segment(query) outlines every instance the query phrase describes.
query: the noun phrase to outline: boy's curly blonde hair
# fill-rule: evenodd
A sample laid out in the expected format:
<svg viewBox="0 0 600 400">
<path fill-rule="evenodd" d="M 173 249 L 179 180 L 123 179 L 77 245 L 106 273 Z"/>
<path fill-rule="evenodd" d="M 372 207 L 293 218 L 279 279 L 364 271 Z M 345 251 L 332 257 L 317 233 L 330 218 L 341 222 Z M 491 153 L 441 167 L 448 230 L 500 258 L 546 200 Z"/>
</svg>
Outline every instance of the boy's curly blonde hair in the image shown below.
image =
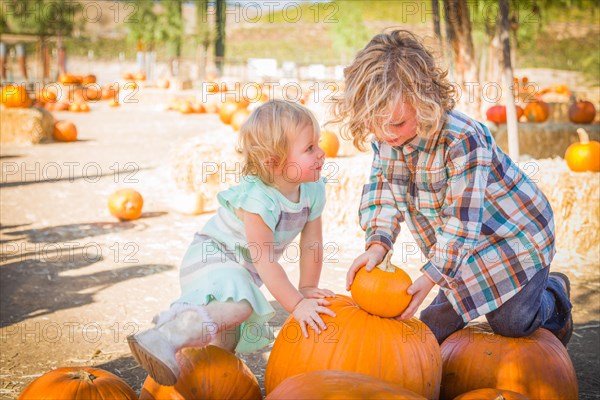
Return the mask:
<svg viewBox="0 0 600 400">
<path fill-rule="evenodd" d="M 331 123 L 340 123 L 342 134 L 345 138 L 352 139 L 355 147 L 362 150 L 369 134 L 373 132 L 373 127 L 380 123 L 385 133 L 387 123 L 391 121 L 392 107 L 399 99 L 415 107 L 417 122 L 417 134 L 426 138 L 439 130 L 446 113 L 454 108 L 455 102 L 453 97 L 455 89 L 447 80 L 447 72 L 437 67 L 431 54 L 413 33 L 403 30 L 395 30 L 390 32 L 376 35 L 357 55 L 352 64 L 344 69 L 345 83 L 345 92 L 334 99 L 333 116 Z"/>
<path fill-rule="evenodd" d="M 244 165 L 242 169 L 242 174 L 256 176 L 269 185 L 273 185 L 273 178 L 272 167 L 285 163 L 287 155 L 296 133 L 307 125 L 311 126 L 315 135 L 319 135 L 320 129 L 317 120 L 309 110 L 301 105 L 290 101 L 280 100 L 271 100 L 257 107 L 241 127 L 239 141 L 239 150 L 242 154 L 244 161 Z"/>
</svg>

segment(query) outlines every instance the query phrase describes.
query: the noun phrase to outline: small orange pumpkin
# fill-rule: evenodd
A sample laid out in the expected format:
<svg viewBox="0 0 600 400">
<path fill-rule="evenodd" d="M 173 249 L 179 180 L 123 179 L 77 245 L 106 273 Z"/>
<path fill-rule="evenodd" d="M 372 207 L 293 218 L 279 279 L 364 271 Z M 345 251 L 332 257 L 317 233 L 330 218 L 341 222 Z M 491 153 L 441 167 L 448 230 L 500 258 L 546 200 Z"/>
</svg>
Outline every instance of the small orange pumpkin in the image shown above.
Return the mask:
<svg viewBox="0 0 600 400">
<path fill-rule="evenodd" d="M 157 82 L 157 87 L 163 89 L 169 89 L 170 85 L 170 81 L 167 79 L 159 79 Z"/>
<path fill-rule="evenodd" d="M 248 109 L 244 108 L 243 108 L 236 110 L 232 116 L 231 121 L 231 125 L 234 131 L 238 132 L 245 121 L 247 120 L 251 113 Z"/>
<path fill-rule="evenodd" d="M 146 73 L 142 71 L 138 71 L 134 76 L 134 79 L 138 81 L 145 81 L 146 79 Z"/>
<path fill-rule="evenodd" d="M 132 189 L 127 188 L 118 190 L 110 195 L 108 201 L 108 207 L 111 214 L 121 220 L 134 220 L 139 218 L 142 213 L 143 203 L 143 199 L 140 193 Z"/>
<path fill-rule="evenodd" d="M 101 400 L 105 399 L 124 400 L 136 400 L 137 396 L 131 387 L 123 380 L 117 376 L 107 371 L 98 368 L 88 367 L 62 367 L 46 373 L 33 381 L 23 390 L 17 400 L 53 400 L 57 399 L 82 400 Z"/>
<path fill-rule="evenodd" d="M 88 104 L 84 102 L 83 102 L 79 104 L 79 111 L 82 112 L 89 112 L 90 110 L 90 108 Z"/>
<path fill-rule="evenodd" d="M 469 326 L 452 334 L 440 345 L 443 359 L 441 394 L 441 399 L 453 399 L 457 396 L 472 390 L 484 388 L 500 388 L 520 393 L 533 399 L 578 399 L 578 388 L 575 370 L 565 346 L 550 331 L 540 328 L 528 337 L 514 338 L 501 336 L 493 333 L 487 324 L 479 324 Z"/>
<path fill-rule="evenodd" d="M 90 74 L 82 77 L 81 82 L 82 85 L 94 84 L 97 80 L 95 75 L 91 74 Z"/>
<path fill-rule="evenodd" d="M 526 396 L 519 393 L 507 390 L 488 388 L 482 389 L 476 389 L 460 395 L 454 398 L 454 400 L 529 400 L 529 397 Z"/>
<path fill-rule="evenodd" d="M 588 124 L 593 122 L 596 115 L 596 110 L 594 104 L 588 101 L 579 100 L 575 102 L 570 106 L 569 111 L 569 120 L 574 123 L 581 124 Z"/>
<path fill-rule="evenodd" d="M 125 72 L 122 76 L 123 79 L 127 81 L 129 81 L 134 80 L 134 76 L 133 74 L 129 72 Z"/>
<path fill-rule="evenodd" d="M 565 155 L 565 159 L 569 168 L 575 172 L 586 172 L 584 171 L 600 172 L 600 142 L 596 141 L 590 141 L 588 133 L 582 128 L 578 128 L 577 132 L 579 136 L 580 142 L 571 144 L 567 149 Z"/>
<path fill-rule="evenodd" d="M 370 272 L 363 268 L 358 271 L 354 279 L 351 289 L 352 297 L 362 309 L 374 315 L 382 317 L 395 317 L 401 314 L 408 306 L 413 296 L 406 292 L 408 287 L 412 285 L 412 281 L 409 275 L 404 271 L 391 263 L 392 250 L 388 252 L 383 261 Z"/>
<path fill-rule="evenodd" d="M 536 100 L 527 104 L 524 111 L 525 116 L 529 122 L 533 122 L 540 123 L 546 121 L 548 118 L 550 113 L 550 109 L 548 104 L 540 100 Z"/>
<path fill-rule="evenodd" d="M 340 143 L 339 139 L 335 133 L 328 131 L 321 131 L 319 142 L 319 147 L 325 152 L 325 156 L 329 158 L 336 157 L 340 147 Z"/>
<path fill-rule="evenodd" d="M 177 353 L 177 360 L 180 367 L 180 376 L 175 386 L 162 386 L 155 382 L 151 377 L 147 377 L 140 394 L 139 400 L 180 399 L 236 399 L 261 400 L 262 396 L 257 379 L 247 366 L 234 355 L 218 347 L 212 345 L 201 348 L 187 347 Z"/>
<path fill-rule="evenodd" d="M 391 399 L 396 400 L 426 400 L 426 398 L 411 391 L 395 383 L 382 380 L 372 376 L 354 372 L 333 370 L 321 370 L 304 373 L 288 378 L 276 387 L 264 400 L 326 399 L 360 400 L 365 399 L 374 400 L 378 399 L 383 400 Z"/>
<path fill-rule="evenodd" d="M 3 86 L 0 95 L 0 103 L 9 108 L 29 108 L 33 104 L 32 100 L 29 96 L 24 85 L 20 85 L 8 84 L 10 85 Z"/>
<path fill-rule="evenodd" d="M 72 85 L 81 84 L 82 80 L 82 76 L 67 73 L 59 75 L 58 80 L 61 84 L 68 85 Z"/>
<path fill-rule="evenodd" d="M 111 107 L 119 107 L 120 105 L 119 101 L 114 99 L 114 98 L 110 100 L 108 104 Z"/>
<path fill-rule="evenodd" d="M 187 101 L 183 101 L 179 104 L 178 109 L 182 114 L 190 114 L 194 112 L 192 105 Z"/>
<path fill-rule="evenodd" d="M 69 142 L 76 141 L 78 134 L 77 129 L 74 123 L 70 121 L 66 120 L 56 121 L 54 126 L 53 137 L 55 140 L 63 142 Z"/>
</svg>

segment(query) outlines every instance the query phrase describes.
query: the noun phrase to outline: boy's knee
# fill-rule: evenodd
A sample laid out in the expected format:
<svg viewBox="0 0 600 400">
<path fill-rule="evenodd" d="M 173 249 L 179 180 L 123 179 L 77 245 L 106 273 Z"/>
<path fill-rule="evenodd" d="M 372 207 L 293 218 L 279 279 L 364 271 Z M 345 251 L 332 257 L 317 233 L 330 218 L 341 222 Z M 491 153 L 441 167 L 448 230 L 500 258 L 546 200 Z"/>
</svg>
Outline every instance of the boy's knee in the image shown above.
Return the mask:
<svg viewBox="0 0 600 400">
<path fill-rule="evenodd" d="M 508 337 L 518 337 L 529 336 L 537 328 L 532 325 L 531 321 L 527 321 L 513 318 L 510 316 L 504 315 L 500 313 L 486 315 L 487 320 L 493 332 L 496 334 Z"/>
</svg>

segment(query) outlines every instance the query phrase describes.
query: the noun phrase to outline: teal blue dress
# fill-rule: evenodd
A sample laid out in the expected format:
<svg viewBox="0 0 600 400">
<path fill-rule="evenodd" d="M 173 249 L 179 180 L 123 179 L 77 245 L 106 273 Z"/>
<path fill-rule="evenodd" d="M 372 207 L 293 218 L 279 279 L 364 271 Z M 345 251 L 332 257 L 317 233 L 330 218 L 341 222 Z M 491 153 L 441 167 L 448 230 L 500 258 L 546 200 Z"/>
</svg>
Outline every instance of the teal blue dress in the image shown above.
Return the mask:
<svg viewBox="0 0 600 400">
<path fill-rule="evenodd" d="M 314 182 L 302 183 L 300 187 L 300 199 L 296 203 L 289 200 L 275 188 L 264 184 L 258 177 L 246 176 L 241 179 L 240 184 L 219 193 L 217 197 L 220 206 L 217 212 L 195 236 L 184 257 L 180 269 L 181 296 L 175 303 L 205 305 L 213 301 L 248 301 L 254 310 L 251 315 L 240 327 L 240 339 L 235 351 L 246 353 L 255 351 L 271 343 L 274 338 L 272 328 L 267 322 L 276 314 L 273 308 L 259 288 L 263 283 L 253 264 L 257 257 L 270 257 L 276 261 L 280 259 L 285 249 L 298 235 L 307 223 L 319 217 L 325 205 L 325 179 Z M 247 241 L 243 222 L 236 213 L 239 209 L 260 215 L 267 226 L 274 232 L 274 242 L 267 254 L 260 254 L 258 247 Z"/>
</svg>

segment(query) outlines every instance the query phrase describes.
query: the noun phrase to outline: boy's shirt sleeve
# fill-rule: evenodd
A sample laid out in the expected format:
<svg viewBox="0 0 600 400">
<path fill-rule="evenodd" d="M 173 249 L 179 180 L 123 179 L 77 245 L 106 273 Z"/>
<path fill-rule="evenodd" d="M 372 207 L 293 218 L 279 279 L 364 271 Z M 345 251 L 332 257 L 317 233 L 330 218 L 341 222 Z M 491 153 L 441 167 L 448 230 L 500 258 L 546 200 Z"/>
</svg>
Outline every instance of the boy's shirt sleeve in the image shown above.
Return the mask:
<svg viewBox="0 0 600 400">
<path fill-rule="evenodd" d="M 400 231 L 400 224 L 404 221 L 404 217 L 401 211 L 397 208 L 395 199 L 390 188 L 389 183 L 382 173 L 382 163 L 379 154 L 379 148 L 377 142 L 373 142 L 372 145 L 374 151 L 374 155 L 370 177 L 368 183 L 364 185 L 359 210 L 359 218 L 361 227 L 365 232 L 367 249 L 371 244 L 378 243 L 390 250 Z"/>
<path fill-rule="evenodd" d="M 448 153 L 448 187 L 441 212 L 447 219 L 441 230 L 436 234 L 436 243 L 432 246 L 428 257 L 429 261 L 423 266 L 422 271 L 441 286 L 453 288 L 452 280 L 461 264 L 466 261 L 477 243 L 481 230 L 487 184 L 491 166 L 492 154 L 485 144 L 471 136 L 451 146 Z"/>
</svg>

